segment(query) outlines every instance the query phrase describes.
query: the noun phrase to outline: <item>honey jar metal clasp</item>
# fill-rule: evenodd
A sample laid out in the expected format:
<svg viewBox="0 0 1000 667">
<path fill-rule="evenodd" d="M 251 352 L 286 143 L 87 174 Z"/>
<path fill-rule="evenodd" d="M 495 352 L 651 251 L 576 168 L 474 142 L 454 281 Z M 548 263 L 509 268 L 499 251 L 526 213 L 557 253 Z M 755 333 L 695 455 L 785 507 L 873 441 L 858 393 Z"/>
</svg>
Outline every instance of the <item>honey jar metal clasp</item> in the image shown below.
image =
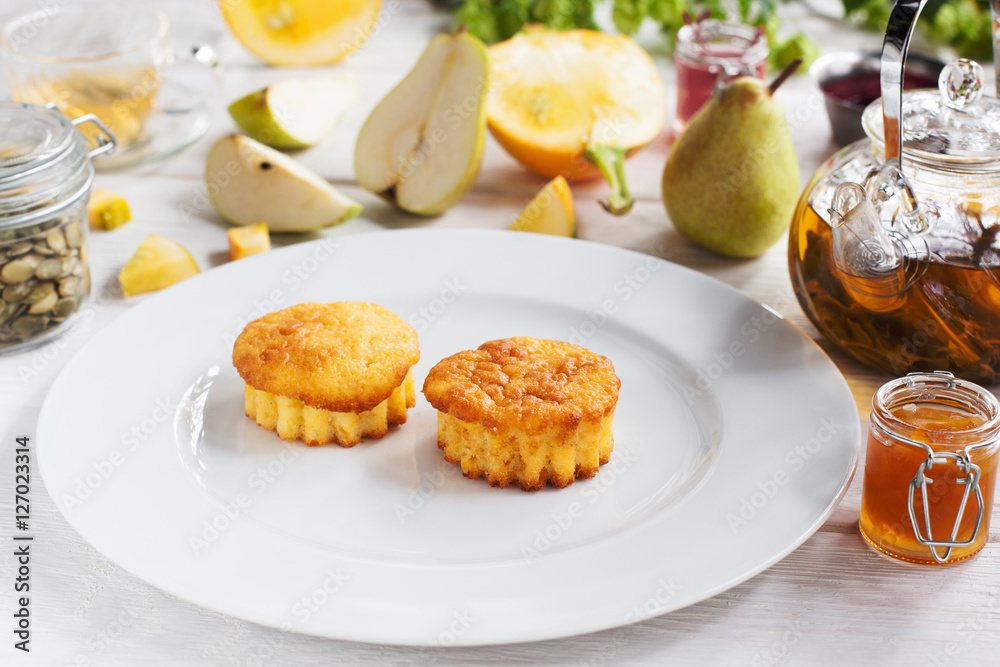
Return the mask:
<svg viewBox="0 0 1000 667">
<path fill-rule="evenodd" d="M 918 441 L 898 433 L 893 433 L 875 419 L 871 422 L 887 437 L 895 441 L 919 448 L 928 455 L 920 465 L 909 485 L 907 508 L 916 540 L 920 544 L 928 547 L 934 560 L 939 563 L 946 563 L 954 547 L 971 546 L 975 541 L 981 528 L 984 515 L 984 502 L 980 486 L 981 468 L 971 461 L 971 451 L 992 446 L 995 440 L 968 446 L 960 452 L 935 452 L 929 444 Z M 935 540 L 932 531 L 927 486 L 934 481 L 927 473 L 936 465 L 947 465 L 952 460 L 965 477 L 955 478 L 955 484 L 964 486 L 962 499 L 948 540 Z M 960 541 L 956 539 L 969 498 L 974 491 L 978 508 L 977 516 L 972 534 L 968 540 Z M 929 374 L 910 373 L 906 376 L 936 375 L 947 387 L 954 387 L 954 375 L 946 371 L 935 371 Z M 924 521 L 923 529 L 916 515 L 914 499 L 919 488 Z M 938 554 L 937 548 L 945 548 L 944 556 Z"/>
<path fill-rule="evenodd" d="M 969 451 L 983 446 L 968 447 L 960 453 L 944 452 L 935 452 L 925 444 L 897 435 L 895 439 L 923 448 L 929 456 L 922 462 L 910 484 L 908 492 L 908 511 L 916 539 L 921 544 L 929 547 L 932 557 L 939 563 L 945 563 L 950 556 L 952 548 L 968 546 L 974 543 L 981 528 L 984 512 L 984 502 L 979 482 L 981 475 L 981 467 L 971 462 Z M 926 473 L 936 464 L 946 464 L 952 459 L 966 476 L 955 479 L 955 483 L 965 487 L 949 540 L 935 540 L 932 534 L 927 487 L 928 482 L 934 482 Z M 955 541 L 970 495 L 974 491 L 978 507 L 978 511 L 972 534 L 967 541 Z M 917 487 L 920 491 L 926 535 L 922 531 L 915 512 L 914 498 Z M 938 547 L 946 549 L 942 557 L 937 551 Z"/>
</svg>

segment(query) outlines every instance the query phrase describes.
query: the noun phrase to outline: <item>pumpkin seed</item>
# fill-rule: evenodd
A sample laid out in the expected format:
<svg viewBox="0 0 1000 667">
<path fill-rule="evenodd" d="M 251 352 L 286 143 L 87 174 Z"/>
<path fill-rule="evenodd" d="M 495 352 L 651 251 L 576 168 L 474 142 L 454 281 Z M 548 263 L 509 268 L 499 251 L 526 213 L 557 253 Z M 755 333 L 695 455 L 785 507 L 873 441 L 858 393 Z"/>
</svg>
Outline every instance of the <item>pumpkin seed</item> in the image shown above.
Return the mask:
<svg viewBox="0 0 1000 667">
<path fill-rule="evenodd" d="M 23 256 L 8 262 L 0 270 L 0 281 L 10 284 L 24 281 L 34 276 L 35 271 L 37 267 L 41 262 L 41 258 L 36 255 L 32 254 Z"/>
<path fill-rule="evenodd" d="M 69 297 L 65 297 L 58 300 L 58 301 L 52 309 L 51 313 L 54 317 L 65 318 L 77 310 L 78 302 L 75 298 Z"/>
<path fill-rule="evenodd" d="M 65 252 L 67 248 L 67 241 L 66 237 L 60 229 L 56 228 L 49 231 L 46 236 L 45 241 L 49 248 L 57 253 L 61 254 Z"/>
<path fill-rule="evenodd" d="M 63 261 L 57 258 L 50 258 L 41 262 L 35 270 L 35 276 L 41 280 L 50 280 L 59 277 L 63 272 Z"/>
<path fill-rule="evenodd" d="M 5 287 L 0 295 L 5 302 L 17 302 L 22 300 L 28 296 L 33 290 L 38 283 L 33 279 L 29 279 L 21 282 L 12 284 Z"/>
<path fill-rule="evenodd" d="M 49 297 L 49 295 L 55 294 L 55 288 L 52 282 L 45 282 L 36 286 L 32 291 L 25 299 L 26 303 L 33 305 Z"/>
<path fill-rule="evenodd" d="M 59 281 L 58 291 L 61 296 L 66 297 L 74 296 L 78 292 L 80 281 L 74 277 L 67 277 Z"/>
<path fill-rule="evenodd" d="M 23 242 L 13 246 L 8 252 L 11 257 L 16 257 L 27 253 L 31 251 L 33 247 L 33 244 L 29 242 Z"/>
<path fill-rule="evenodd" d="M 29 314 L 36 315 L 47 313 L 56 305 L 59 300 L 59 295 L 53 290 L 47 292 L 45 296 L 30 306 L 29 310 Z M 47 284 L 51 286 L 51 283 L 45 283 Z"/>
<path fill-rule="evenodd" d="M 37 333 L 43 329 L 46 322 L 46 318 L 36 315 L 26 315 L 17 318 L 12 323 L 10 328 L 13 333 L 23 338 L 29 337 Z"/>
<path fill-rule="evenodd" d="M 67 225 L 64 231 L 66 243 L 71 248 L 75 249 L 80 247 L 82 243 L 82 230 L 79 222 L 74 222 L 68 225 Z"/>
</svg>

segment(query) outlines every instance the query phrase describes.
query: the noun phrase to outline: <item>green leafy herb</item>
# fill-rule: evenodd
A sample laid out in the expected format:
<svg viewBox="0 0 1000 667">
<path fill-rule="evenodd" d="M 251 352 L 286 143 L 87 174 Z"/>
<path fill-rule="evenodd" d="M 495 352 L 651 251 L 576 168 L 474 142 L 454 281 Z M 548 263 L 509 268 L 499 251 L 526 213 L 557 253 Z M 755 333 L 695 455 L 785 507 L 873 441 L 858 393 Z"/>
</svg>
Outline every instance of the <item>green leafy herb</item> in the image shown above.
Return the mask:
<svg viewBox="0 0 1000 667">
<path fill-rule="evenodd" d="M 638 29 L 640 25 L 647 15 L 646 6 L 648 3 L 644 0 L 614 0 L 612 8 L 612 19 L 616 29 L 625 34 L 634 34 Z"/>
<path fill-rule="evenodd" d="M 708 8 L 714 18 L 735 20 L 752 25 L 764 25 L 771 50 L 770 65 L 778 70 L 798 57 L 804 57 L 806 68 L 818 54 L 815 44 L 800 32 L 784 39 L 778 35 L 779 23 L 775 9 L 778 0 L 737 0 L 735 15 L 729 15 L 721 0 L 597 0 L 611 3 L 611 16 L 615 29 L 626 35 L 633 35 L 647 19 L 656 23 L 672 42 L 677 32 L 683 25 L 684 11 L 696 15 Z M 596 29 L 593 17 L 596 0 L 464 0 L 455 13 L 457 24 L 467 26 L 468 30 L 488 44 L 508 39 L 529 23 L 538 23 L 560 31 L 579 28 Z M 844 0 L 845 3 L 881 3 L 883 7 L 888 7 L 886 0 Z"/>
<path fill-rule="evenodd" d="M 951 46 L 961 56 L 988 61 L 992 55 L 992 22 L 988 0 L 929 0 L 918 22 L 918 28 L 933 42 Z M 862 25 L 879 33 L 885 30 L 891 9 L 890 3 L 885 0 L 842 0 L 845 16 L 856 20 Z"/>
</svg>

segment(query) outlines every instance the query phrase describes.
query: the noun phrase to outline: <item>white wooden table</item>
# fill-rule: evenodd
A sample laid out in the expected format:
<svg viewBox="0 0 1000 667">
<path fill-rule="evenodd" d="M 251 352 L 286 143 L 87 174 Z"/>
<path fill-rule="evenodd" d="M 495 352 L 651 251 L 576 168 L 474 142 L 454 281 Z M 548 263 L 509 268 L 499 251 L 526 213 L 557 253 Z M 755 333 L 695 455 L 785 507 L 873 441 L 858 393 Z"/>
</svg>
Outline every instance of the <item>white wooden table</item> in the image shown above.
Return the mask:
<svg viewBox="0 0 1000 667">
<path fill-rule="evenodd" d="M 912 566 L 877 555 L 864 544 L 858 532 L 861 468 L 841 505 L 820 531 L 784 560 L 744 584 L 687 609 L 618 629 L 541 643 L 464 649 L 410 648 L 331 641 L 277 631 L 211 612 L 170 596 L 127 573 L 90 546 L 62 518 L 36 475 L 32 495 L 32 630 L 30 655 L 13 649 L 15 559 L 12 555 L 14 437 L 34 436 L 39 410 L 50 384 L 77 349 L 137 301 L 120 299 L 115 274 L 148 232 L 163 234 L 187 246 L 204 270 L 226 261 L 226 226 L 209 207 L 199 209 L 206 152 L 216 138 L 235 129 L 224 108 L 229 101 L 269 83 L 310 72 L 263 67 L 231 40 L 224 51 L 225 73 L 215 98 L 214 123 L 207 136 L 176 158 L 122 174 L 98 174 L 96 186 L 115 190 L 129 199 L 135 220 L 116 232 L 91 234 L 90 255 L 97 317 L 81 331 L 52 346 L 0 359 L 0 619 L 0 665 L 262 665 L 393 664 L 492 665 L 509 664 L 598 665 L 612 664 L 799 665 L 887 664 L 924 665 L 1000 664 L 1000 525 L 995 522 L 987 548 L 969 563 L 941 568 Z M 321 234 L 333 236 L 404 227 L 505 227 L 541 184 L 490 140 L 481 174 L 473 192 L 440 219 L 403 216 L 353 183 L 351 161 L 354 139 L 368 112 L 413 63 L 431 35 L 450 27 L 450 18 L 421 1 L 386 1 L 380 30 L 363 50 L 342 66 L 359 73 L 363 98 L 325 142 L 297 157 L 365 205 L 364 217 Z M 605 189 L 599 182 L 574 186 L 581 237 L 651 253 L 706 273 L 771 306 L 826 348 L 792 296 L 783 241 L 755 261 L 728 261 L 692 247 L 672 229 L 661 205 L 659 179 L 669 146 L 663 136 L 628 163 L 627 172 L 637 202 L 629 218 L 613 219 L 596 204 Z M 787 83 L 780 92 L 793 126 L 803 184 L 834 148 L 817 89 L 801 75 Z M 782 7 L 788 24 L 808 31 L 828 50 L 880 46 L 879 35 L 855 32 L 794 5 Z M 871 392 L 886 379 L 835 352 L 829 352 L 852 386 L 863 419 L 867 419 Z M 674 78 L 669 58 L 652 48 L 668 87 L 672 111 Z M 0 18 L 45 3 L 5 0 Z M 316 236 L 275 237 L 276 244 L 296 243 Z"/>
</svg>

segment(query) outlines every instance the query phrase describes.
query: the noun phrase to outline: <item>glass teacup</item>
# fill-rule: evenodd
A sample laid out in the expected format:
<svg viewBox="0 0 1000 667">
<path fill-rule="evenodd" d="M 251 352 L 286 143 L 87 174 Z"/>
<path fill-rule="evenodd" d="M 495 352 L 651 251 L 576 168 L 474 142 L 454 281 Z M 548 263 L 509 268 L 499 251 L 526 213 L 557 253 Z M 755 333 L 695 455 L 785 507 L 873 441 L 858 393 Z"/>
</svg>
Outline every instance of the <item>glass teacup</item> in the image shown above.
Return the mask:
<svg viewBox="0 0 1000 667">
<path fill-rule="evenodd" d="M 120 150 L 140 144 L 148 138 L 146 124 L 154 109 L 163 80 L 163 69 L 171 57 L 167 18 L 162 12 L 134 3 L 102 4 L 79 3 L 57 8 L 33 11 L 10 20 L 0 34 L 0 45 L 3 49 L 6 79 L 14 100 L 42 105 L 52 102 L 71 119 L 92 112 L 105 123 L 115 136 Z M 93 144 L 95 137 L 87 136 L 88 142 Z"/>
</svg>

